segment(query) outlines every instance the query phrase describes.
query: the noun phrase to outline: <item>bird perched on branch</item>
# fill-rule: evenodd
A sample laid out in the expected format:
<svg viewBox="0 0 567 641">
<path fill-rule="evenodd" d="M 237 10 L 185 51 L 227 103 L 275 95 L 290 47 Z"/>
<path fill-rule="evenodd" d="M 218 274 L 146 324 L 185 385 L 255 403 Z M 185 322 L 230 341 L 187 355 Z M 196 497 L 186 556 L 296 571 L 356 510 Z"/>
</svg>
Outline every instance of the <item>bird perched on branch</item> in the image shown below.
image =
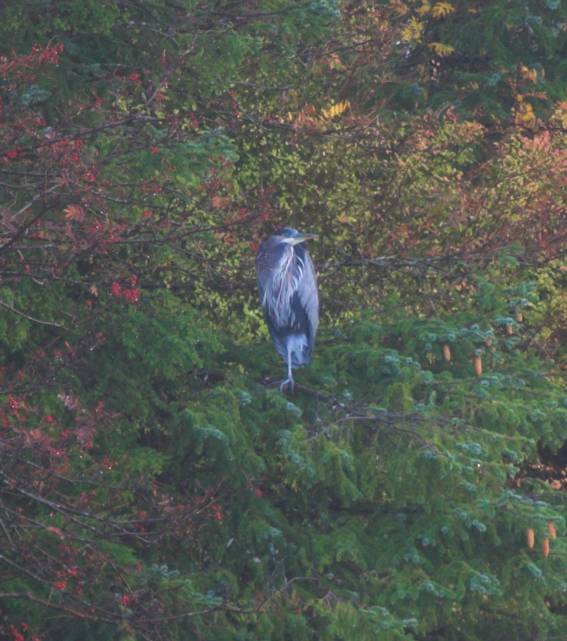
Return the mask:
<svg viewBox="0 0 567 641">
<path fill-rule="evenodd" d="M 273 235 L 260 246 L 256 259 L 257 279 L 261 303 L 267 325 L 277 351 L 287 365 L 287 377 L 280 386 L 281 391 L 289 384 L 292 391 L 294 386 L 293 369 L 309 364 L 314 346 L 319 317 L 319 306 L 315 270 L 304 242 L 317 237 L 313 234 L 305 234 L 291 228 L 284 228 Z"/>
</svg>

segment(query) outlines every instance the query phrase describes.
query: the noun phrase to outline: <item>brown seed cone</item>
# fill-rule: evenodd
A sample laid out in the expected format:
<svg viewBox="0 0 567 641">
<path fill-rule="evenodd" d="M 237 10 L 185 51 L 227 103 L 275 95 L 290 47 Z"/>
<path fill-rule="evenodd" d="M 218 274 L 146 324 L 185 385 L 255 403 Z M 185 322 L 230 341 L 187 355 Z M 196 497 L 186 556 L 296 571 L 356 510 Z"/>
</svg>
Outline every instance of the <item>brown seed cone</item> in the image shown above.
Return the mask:
<svg viewBox="0 0 567 641">
<path fill-rule="evenodd" d="M 518 308 L 515 312 L 515 318 L 517 322 L 522 322 L 523 320 L 523 312 L 520 310 Z"/>
<path fill-rule="evenodd" d="M 475 355 L 473 358 L 473 363 L 475 375 L 480 377 L 482 374 L 482 361 L 481 356 Z"/>
<path fill-rule="evenodd" d="M 451 353 L 451 349 L 449 345 L 448 344 L 444 344 L 442 350 L 443 348 L 443 356 L 445 360 L 445 361 L 450 362 L 452 357 Z"/>
<path fill-rule="evenodd" d="M 548 521 L 547 524 L 547 529 L 549 533 L 551 541 L 552 540 L 556 540 L 557 536 L 557 532 L 554 524 L 552 521 Z"/>
<path fill-rule="evenodd" d="M 506 334 L 509 336 L 513 335 L 513 326 L 510 324 L 508 324 L 504 327 L 506 327 Z"/>
<path fill-rule="evenodd" d="M 542 545 L 542 552 L 544 557 L 548 557 L 550 553 L 550 545 L 549 540 L 546 536 L 543 540 Z"/>
<path fill-rule="evenodd" d="M 535 533 L 533 528 L 528 528 L 527 531 L 527 542 L 528 548 L 533 549 L 533 548 L 535 544 Z"/>
</svg>

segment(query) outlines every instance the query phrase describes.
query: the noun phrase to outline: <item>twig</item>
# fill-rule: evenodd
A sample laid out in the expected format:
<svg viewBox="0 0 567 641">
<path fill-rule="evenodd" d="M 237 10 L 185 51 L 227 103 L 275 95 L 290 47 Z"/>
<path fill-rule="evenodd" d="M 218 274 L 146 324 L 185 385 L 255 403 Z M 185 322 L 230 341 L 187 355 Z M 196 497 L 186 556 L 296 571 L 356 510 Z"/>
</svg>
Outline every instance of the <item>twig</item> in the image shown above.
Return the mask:
<svg viewBox="0 0 567 641">
<path fill-rule="evenodd" d="M 30 219 L 18 229 L 16 233 L 6 242 L 0 246 L 0 252 L 3 252 L 9 248 L 22 237 L 29 228 L 44 215 L 44 209 Z M 60 184 L 56 184 L 47 189 L 38 193 L 25 205 L 17 212 L 16 212 L 14 217 L 18 216 L 26 211 L 38 200 L 59 188 Z"/>
<path fill-rule="evenodd" d="M 78 610 L 74 608 L 43 599 L 36 596 L 30 592 L 0 592 L 0 598 L 24 598 L 49 608 L 58 610 L 82 619 L 86 619 L 99 622 L 114 623 L 121 618 L 117 616 L 110 618 L 94 615 L 87 612 Z"/>
<path fill-rule="evenodd" d="M 20 215 L 26 211 L 31 207 L 32 207 L 34 203 L 45 195 L 50 193 L 59 188 L 59 184 L 55 184 L 47 190 L 40 192 L 33 196 L 31 200 L 19 210 L 15 212 L 14 217 L 16 217 Z"/>
<path fill-rule="evenodd" d="M 60 329 L 64 329 L 66 328 L 62 325 L 54 322 L 38 319 L 27 314 L 15 308 L 4 301 L 0 300 L 0 306 L 28 320 L 37 324 L 54 327 Z"/>
<path fill-rule="evenodd" d="M 406 414 L 408 415 L 386 412 L 384 412 L 384 415 L 368 416 L 349 415 L 338 419 L 335 423 L 350 422 L 358 422 L 362 421 L 369 422 L 381 422 L 387 424 L 389 430 L 395 432 L 408 435 L 418 440 L 424 445 L 431 447 L 431 443 L 421 434 L 414 430 L 399 427 L 395 425 L 395 421 L 405 421 L 410 419 L 419 421 L 423 417 L 413 414 Z"/>
</svg>

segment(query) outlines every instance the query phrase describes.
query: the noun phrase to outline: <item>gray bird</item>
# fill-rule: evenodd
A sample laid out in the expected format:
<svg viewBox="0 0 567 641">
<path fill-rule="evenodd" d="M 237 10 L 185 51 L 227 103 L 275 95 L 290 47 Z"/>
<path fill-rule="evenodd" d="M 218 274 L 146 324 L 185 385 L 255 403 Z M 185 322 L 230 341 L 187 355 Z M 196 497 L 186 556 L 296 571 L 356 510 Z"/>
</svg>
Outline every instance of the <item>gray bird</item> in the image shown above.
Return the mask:
<svg viewBox="0 0 567 641">
<path fill-rule="evenodd" d="M 314 345 L 319 317 L 319 306 L 315 270 L 304 241 L 318 237 L 313 234 L 304 234 L 292 228 L 284 228 L 273 235 L 260 246 L 256 258 L 257 279 L 261 304 L 269 331 L 277 351 L 287 365 L 288 378 L 279 386 L 282 391 L 288 383 L 293 391 L 294 382 L 292 369 L 309 364 Z"/>
</svg>

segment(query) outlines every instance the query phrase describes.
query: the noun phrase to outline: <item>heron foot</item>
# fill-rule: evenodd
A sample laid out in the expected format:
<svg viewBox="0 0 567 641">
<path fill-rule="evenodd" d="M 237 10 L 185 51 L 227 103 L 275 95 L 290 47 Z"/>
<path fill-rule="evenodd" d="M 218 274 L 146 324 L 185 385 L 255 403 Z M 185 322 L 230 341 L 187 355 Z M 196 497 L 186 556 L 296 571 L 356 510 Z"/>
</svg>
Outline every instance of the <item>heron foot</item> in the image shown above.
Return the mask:
<svg viewBox="0 0 567 641">
<path fill-rule="evenodd" d="M 292 394 L 294 390 L 294 379 L 292 378 L 287 378 L 279 385 L 280 392 L 284 392 L 285 388 L 289 386 L 289 389 Z"/>
</svg>

